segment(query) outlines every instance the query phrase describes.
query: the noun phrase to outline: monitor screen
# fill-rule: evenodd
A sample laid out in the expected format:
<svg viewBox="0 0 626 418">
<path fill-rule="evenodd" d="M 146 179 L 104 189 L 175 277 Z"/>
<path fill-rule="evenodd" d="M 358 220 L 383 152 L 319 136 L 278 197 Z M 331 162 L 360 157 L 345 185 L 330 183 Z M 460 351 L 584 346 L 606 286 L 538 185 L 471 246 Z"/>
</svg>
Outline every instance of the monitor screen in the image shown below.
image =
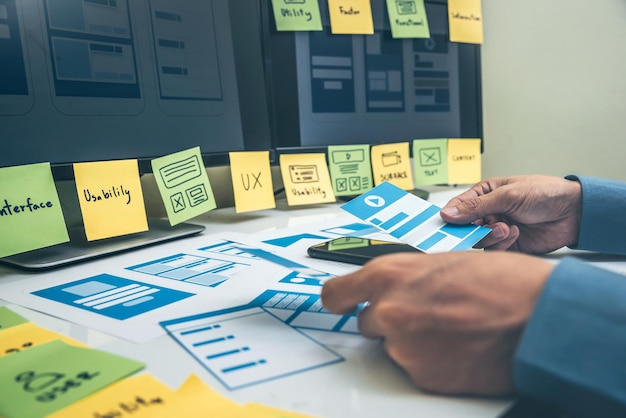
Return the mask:
<svg viewBox="0 0 626 418">
<path fill-rule="evenodd" d="M 228 164 L 228 151 L 272 150 L 265 99 L 260 88 L 264 86 L 258 21 L 259 11 L 255 1 L 247 1 L 248 7 L 231 14 L 234 1 L 222 0 L 0 0 L 0 122 L 3 147 L 0 156 L 0 167 L 51 161 L 57 177 L 65 177 L 65 168 L 76 162 L 125 159 L 139 159 L 141 172 L 150 171 L 150 159 L 199 145 L 207 166 Z M 234 25 L 246 18 L 252 25 Z M 254 94 L 262 95 L 252 101 Z"/>
<path fill-rule="evenodd" d="M 389 143 L 431 138 L 482 138 L 482 113 L 480 67 L 480 46 L 449 42 L 447 3 L 443 1 L 427 0 L 425 3 L 431 38 L 397 39 L 392 38 L 385 0 L 371 0 L 374 29 L 374 35 L 332 35 L 327 4 L 319 1 L 324 31 L 296 32 L 277 32 L 273 13 L 268 0 L 263 9 L 265 13 L 265 46 L 271 58 L 268 62 L 268 81 L 272 98 L 272 123 L 279 152 L 300 151 L 306 149 L 321 149 L 329 145 Z"/>
</svg>

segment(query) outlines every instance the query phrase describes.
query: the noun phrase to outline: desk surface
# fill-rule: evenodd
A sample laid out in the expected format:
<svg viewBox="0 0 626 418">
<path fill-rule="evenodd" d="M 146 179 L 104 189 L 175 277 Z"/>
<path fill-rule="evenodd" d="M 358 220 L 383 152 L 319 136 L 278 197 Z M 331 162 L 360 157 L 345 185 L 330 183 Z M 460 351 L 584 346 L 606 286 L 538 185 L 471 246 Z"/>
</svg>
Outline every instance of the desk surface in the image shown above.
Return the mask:
<svg viewBox="0 0 626 418">
<path fill-rule="evenodd" d="M 404 373 L 389 360 L 378 343 L 355 335 L 352 340 L 334 341 L 328 337 L 323 343 L 346 359 L 342 362 L 235 390 L 228 390 L 167 334 L 143 343 L 136 343 L 30 309 L 8 303 L 4 304 L 37 324 L 81 341 L 92 347 L 146 362 L 146 371 L 176 389 L 191 373 L 197 374 L 209 385 L 230 399 L 240 403 L 257 402 L 271 406 L 318 417 L 370 417 L 389 416 L 392 410 L 395 417 L 442 417 L 485 418 L 498 416 L 511 405 L 511 399 L 489 399 L 433 396 L 420 391 L 413 386 Z M 215 210 L 193 220 L 206 226 L 205 235 L 226 231 L 250 233 L 306 224 L 345 215 L 335 204 L 291 208 L 279 201 L 277 209 L 237 215 L 232 207 Z M 74 278 L 85 278 L 102 272 L 107 267 L 141 261 L 156 255 L 184 249 L 188 240 L 184 239 L 160 245 L 73 266 L 42 274 L 25 272 L 6 267 L 0 267 L 0 298 L 2 285 L 17 282 L 30 286 L 49 278 L 51 274 Z M 441 205 L 459 190 L 443 190 L 431 192 L 431 202 Z M 202 236 L 192 239 L 202 240 Z"/>
</svg>

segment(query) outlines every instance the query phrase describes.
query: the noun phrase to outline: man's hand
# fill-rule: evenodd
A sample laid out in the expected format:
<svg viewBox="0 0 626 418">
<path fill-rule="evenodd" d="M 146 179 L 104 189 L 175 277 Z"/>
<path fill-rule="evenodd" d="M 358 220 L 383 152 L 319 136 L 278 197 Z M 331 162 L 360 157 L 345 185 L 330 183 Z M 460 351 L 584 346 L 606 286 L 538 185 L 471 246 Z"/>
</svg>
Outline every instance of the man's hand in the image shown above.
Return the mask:
<svg viewBox="0 0 626 418">
<path fill-rule="evenodd" d="M 378 257 L 356 272 L 327 281 L 322 288 L 322 301 L 325 308 L 333 313 L 344 314 L 354 311 L 359 303 L 368 302 L 358 315 L 359 329 L 366 338 L 381 338 L 388 356 L 407 372 L 413 382 L 422 389 L 445 394 L 466 394 L 499 395 L 513 392 L 512 368 L 514 353 L 523 330 L 543 286 L 553 268 L 551 264 L 535 257 L 507 252 L 474 252 L 470 251 L 428 255 L 403 253 Z"/>
<path fill-rule="evenodd" d="M 442 208 L 441 216 L 444 221 L 457 224 L 474 223 L 490 227 L 493 231 L 475 246 L 489 250 L 511 250 L 534 254 L 542 254 L 577 243 L 581 216 L 581 187 L 578 182 L 551 176 L 531 175 L 489 179 L 475 185 L 470 189 L 453 199 Z"/>
</svg>

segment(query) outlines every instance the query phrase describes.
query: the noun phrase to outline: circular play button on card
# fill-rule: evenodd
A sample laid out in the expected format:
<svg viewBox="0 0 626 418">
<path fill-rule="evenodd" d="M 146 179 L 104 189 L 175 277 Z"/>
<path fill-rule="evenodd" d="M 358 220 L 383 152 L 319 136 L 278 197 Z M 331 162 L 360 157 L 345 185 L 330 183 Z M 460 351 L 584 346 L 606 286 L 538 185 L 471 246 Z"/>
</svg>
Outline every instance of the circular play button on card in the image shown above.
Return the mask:
<svg viewBox="0 0 626 418">
<path fill-rule="evenodd" d="M 372 196 L 366 196 L 364 200 L 365 204 L 371 207 L 381 207 L 385 205 L 385 201 L 382 197 L 374 195 L 370 195 Z"/>
</svg>

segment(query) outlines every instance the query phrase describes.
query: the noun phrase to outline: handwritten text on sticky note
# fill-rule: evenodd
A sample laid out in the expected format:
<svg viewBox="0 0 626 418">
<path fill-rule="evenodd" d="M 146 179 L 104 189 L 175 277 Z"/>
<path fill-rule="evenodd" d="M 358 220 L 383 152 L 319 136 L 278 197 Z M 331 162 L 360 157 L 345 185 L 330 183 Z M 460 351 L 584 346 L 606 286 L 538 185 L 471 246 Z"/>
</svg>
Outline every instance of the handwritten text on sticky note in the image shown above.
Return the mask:
<svg viewBox="0 0 626 418">
<path fill-rule="evenodd" d="M 371 151 L 371 158 L 375 186 L 385 182 L 389 182 L 405 190 L 412 190 L 414 186 L 408 141 L 399 143 L 384 144 L 372 146 Z"/>
<path fill-rule="evenodd" d="M 473 184 L 481 181 L 481 139 L 448 139 L 448 148 L 449 184 Z"/>
<path fill-rule="evenodd" d="M 77 192 L 87 237 L 89 241 L 144 231 L 148 229 L 147 221 L 142 190 L 139 175 L 137 160 L 120 160 L 116 161 L 90 162 L 86 163 L 74 163 L 74 170 Z"/>
<path fill-rule="evenodd" d="M 20 166 L 0 168 L 0 243 L 0 258 L 69 241 L 69 238 L 61 206 L 52 175 L 49 162 Z"/>
<path fill-rule="evenodd" d="M 144 367 L 142 363 L 98 350 L 72 346 L 57 340 L 0 358 L 0 394 L 0 411 L 8 416 L 23 417 L 46 416 L 112 383 L 140 370 Z"/>
<path fill-rule="evenodd" d="M 229 153 L 231 174 L 234 194 L 236 213 L 275 208 L 276 206 L 268 151 L 259 151 L 257 152 L 233 152 Z"/>
<path fill-rule="evenodd" d="M 325 154 L 316 153 L 312 154 L 282 154 L 280 157 L 280 167 L 287 201 L 290 206 L 332 202 L 336 201 L 331 184 L 329 171 L 326 162 Z"/>
<path fill-rule="evenodd" d="M 448 0 L 448 6 L 450 41 L 468 43 L 479 44 L 483 44 L 483 24 L 481 0 Z"/>
<path fill-rule="evenodd" d="M 387 8 L 393 38 L 430 38 L 430 33 L 428 21 L 423 0 L 387 0 Z"/>
<path fill-rule="evenodd" d="M 272 0 L 272 4 L 276 23 L 276 27 L 278 31 L 293 31 L 322 30 L 322 25 L 319 4 L 318 0 L 300 0 L 296 1 Z"/>
<path fill-rule="evenodd" d="M 373 34 L 374 30 L 372 12 L 370 0 L 328 0 L 328 4 L 330 16 L 331 30 L 332 34 Z"/>
<path fill-rule="evenodd" d="M 448 184 L 448 138 L 442 138 L 440 139 L 422 139 L 413 141 L 413 162 L 415 177 L 415 185 L 427 185 Z"/>
</svg>

